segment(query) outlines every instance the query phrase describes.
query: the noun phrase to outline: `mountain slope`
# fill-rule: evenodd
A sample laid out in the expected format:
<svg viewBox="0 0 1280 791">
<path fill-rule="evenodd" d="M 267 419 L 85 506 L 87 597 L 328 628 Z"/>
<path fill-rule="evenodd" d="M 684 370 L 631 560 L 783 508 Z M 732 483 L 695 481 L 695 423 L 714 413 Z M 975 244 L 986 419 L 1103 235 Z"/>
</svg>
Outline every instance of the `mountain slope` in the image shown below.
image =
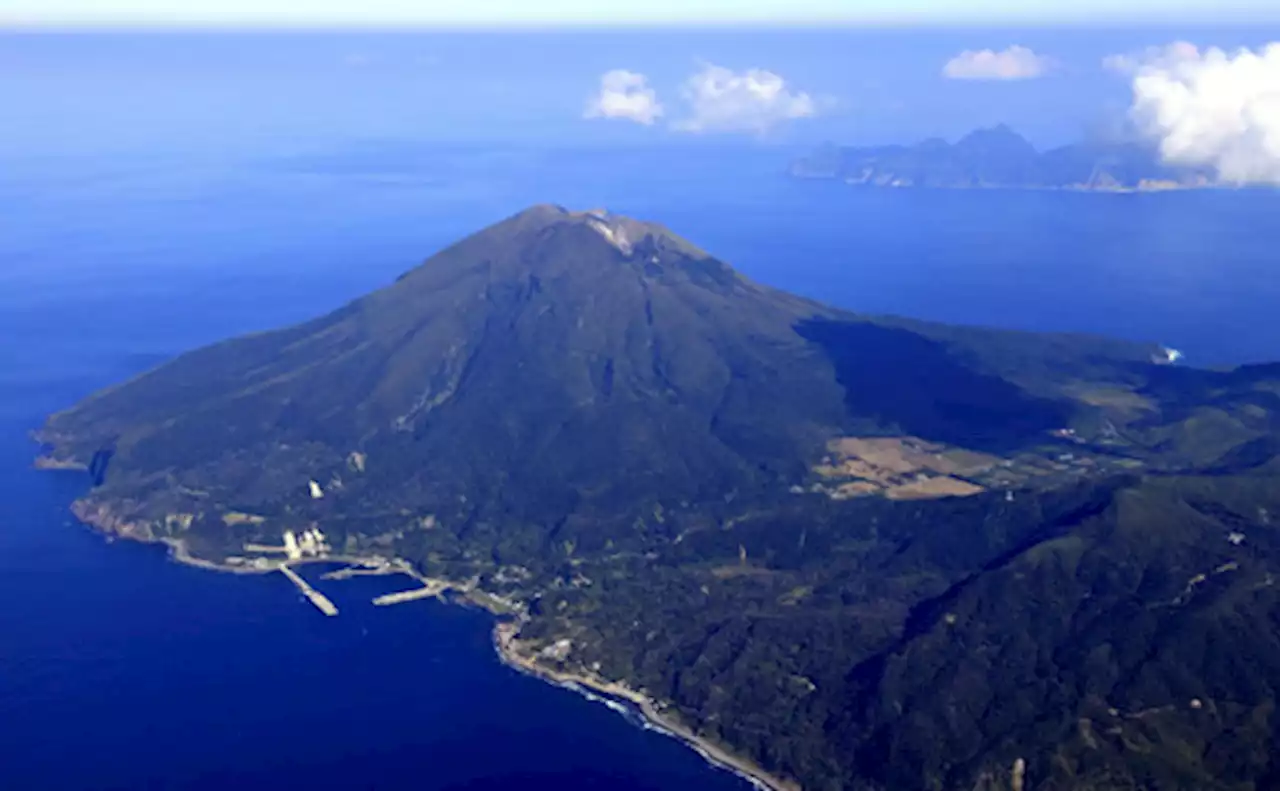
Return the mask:
<svg viewBox="0 0 1280 791">
<path fill-rule="evenodd" d="M 1095 375 L 1116 376 L 1119 365 L 1149 357 L 1149 346 L 1025 335 L 1016 340 L 1054 368 L 1021 383 L 1003 356 L 1015 334 L 863 319 L 753 283 L 665 229 L 623 218 L 540 205 L 458 243 L 383 289 L 315 321 L 200 349 L 52 418 L 44 433 L 59 459 L 86 462 L 103 449 L 112 454 L 108 488 L 127 490 L 182 486 L 234 499 L 243 508 L 279 507 L 285 492 L 301 497 L 308 479 L 325 482 L 345 472 L 352 453 L 367 457 L 378 471 L 375 497 L 395 486 L 397 499 L 412 507 L 462 496 L 498 498 L 533 518 L 559 520 L 583 498 L 610 509 L 658 494 L 670 501 L 723 496 L 743 488 L 798 482 L 829 439 L 855 427 L 863 433 L 914 433 L 949 441 L 1018 443 L 1069 421 L 1080 405 L 1061 398 L 1060 385 Z M 939 412 L 945 394 L 957 403 Z M 850 359 L 849 348 L 871 353 Z"/>
<path fill-rule="evenodd" d="M 674 485 L 686 494 L 718 477 L 751 477 L 756 467 L 818 445 L 842 419 L 841 395 L 817 353 L 790 329 L 797 319 L 823 312 L 818 306 L 754 285 L 673 235 L 639 223 L 537 207 L 456 245 L 386 288 L 319 320 L 294 328 L 240 339 L 193 353 L 52 419 L 48 436 L 75 438 L 66 447 L 73 455 L 114 443 L 116 469 L 140 476 L 183 468 L 190 462 L 222 465 L 201 475 L 236 476 L 232 468 L 243 455 L 294 468 L 305 463 L 309 477 L 322 478 L 343 467 L 350 452 L 420 469 L 422 476 L 462 486 L 498 470 L 521 486 L 535 487 L 540 476 L 556 474 L 584 488 L 624 488 L 633 476 L 652 479 L 643 486 Z M 751 407 L 770 403 L 770 420 L 756 420 Z"/>
<path fill-rule="evenodd" d="M 225 568 L 276 568 L 284 535 L 321 527 L 337 554 L 402 560 L 514 612 L 530 661 L 600 683 L 619 682 L 654 700 L 667 718 L 808 789 L 1008 789 L 1017 762 L 1027 789 L 1258 789 L 1277 776 L 1273 711 L 1280 680 L 1273 587 L 1280 484 L 1280 365 L 1215 372 L 1175 367 L 1160 347 L 1082 336 L 1029 334 L 852 314 L 756 284 L 662 227 L 614 215 L 539 205 L 440 252 L 389 286 L 311 322 L 199 349 L 51 417 L 42 433 L 48 466 L 87 466 L 96 484 L 75 506 L 82 519 L 125 537 L 173 543 L 187 556 Z"/>
<path fill-rule="evenodd" d="M 808 178 L 837 178 L 851 184 L 887 187 L 975 188 L 982 187 L 1096 190 L 1100 191 L 1202 187 L 1213 184 L 1211 174 L 1199 170 L 1166 166 L 1160 162 L 1156 152 L 1137 144 L 1074 144 L 1039 152 L 1024 138 L 1005 125 L 973 131 L 953 144 L 935 138 L 909 146 L 839 147 L 828 145 L 790 165 L 792 175 Z"/>
</svg>

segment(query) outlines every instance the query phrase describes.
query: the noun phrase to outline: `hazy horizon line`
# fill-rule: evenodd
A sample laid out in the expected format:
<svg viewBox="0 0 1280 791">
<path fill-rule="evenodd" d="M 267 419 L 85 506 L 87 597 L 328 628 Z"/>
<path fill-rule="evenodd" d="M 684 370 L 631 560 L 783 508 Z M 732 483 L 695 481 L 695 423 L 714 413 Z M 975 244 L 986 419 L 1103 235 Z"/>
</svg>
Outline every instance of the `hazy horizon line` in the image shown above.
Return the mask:
<svg viewBox="0 0 1280 791">
<path fill-rule="evenodd" d="M 1280 25 L 1280 13 L 1273 17 L 1260 18 L 1214 15 L 1210 18 L 1193 17 L 1155 20 L 1125 19 L 1063 19 L 917 20 L 897 18 L 869 19 L 763 20 L 720 21 L 635 21 L 562 20 L 543 22 L 525 20 L 480 22 L 279 22 L 245 21 L 174 22 L 166 21 L 40 22 L 0 20 L 0 34 L 163 33 L 225 32 L 230 33 L 301 33 L 363 32 L 378 33 L 452 32 L 646 32 L 741 30 L 767 31 L 772 30 L 827 32 L 834 30 L 1043 30 L 1064 29 L 1114 31 L 1167 29 L 1193 25 L 1206 30 L 1231 29 L 1260 25 Z"/>
</svg>

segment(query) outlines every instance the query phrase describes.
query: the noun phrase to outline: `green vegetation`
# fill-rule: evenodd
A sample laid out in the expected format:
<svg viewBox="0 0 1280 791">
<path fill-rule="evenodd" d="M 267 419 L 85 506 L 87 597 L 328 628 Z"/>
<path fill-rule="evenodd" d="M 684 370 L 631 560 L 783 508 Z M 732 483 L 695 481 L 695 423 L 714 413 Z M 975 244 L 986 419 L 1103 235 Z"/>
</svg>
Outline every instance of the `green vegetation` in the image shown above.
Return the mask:
<svg viewBox="0 0 1280 791">
<path fill-rule="evenodd" d="M 510 602 L 529 614 L 520 637 L 538 644 L 570 639 L 562 665 L 646 690 L 692 729 L 811 789 L 1006 789 L 1021 758 L 1028 789 L 1261 789 L 1280 786 L 1280 724 L 1273 715 L 1279 686 L 1280 365 L 1213 372 L 1167 366 L 1160 348 L 1083 336 L 1035 335 L 850 314 L 757 285 L 659 226 L 544 205 L 515 216 L 444 251 L 386 288 L 312 322 L 200 349 L 51 418 L 43 434 L 53 462 L 91 465 L 99 482 L 77 509 L 101 527 L 141 538 L 182 537 L 193 555 L 214 561 L 319 522 L 334 548 L 410 559 L 429 576 L 476 581 L 474 600 Z M 832 441 L 844 437 L 904 437 L 917 456 L 945 446 L 950 465 L 996 465 L 971 474 L 973 496 L 897 501 L 873 494 L 837 500 L 823 485 Z"/>
</svg>

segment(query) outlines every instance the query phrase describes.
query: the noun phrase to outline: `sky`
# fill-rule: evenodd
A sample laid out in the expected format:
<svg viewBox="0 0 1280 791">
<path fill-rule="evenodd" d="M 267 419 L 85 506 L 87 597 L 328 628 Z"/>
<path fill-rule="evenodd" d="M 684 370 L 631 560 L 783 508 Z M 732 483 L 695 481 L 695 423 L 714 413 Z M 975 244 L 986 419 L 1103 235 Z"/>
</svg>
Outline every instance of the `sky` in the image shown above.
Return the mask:
<svg viewBox="0 0 1280 791">
<path fill-rule="evenodd" d="M 433 25 L 683 23 L 723 24 L 760 22 L 803 23 L 1075 23 L 1201 21 L 1280 19 L 1280 5 L 1270 0 L 978 0 L 609 0 L 466 0 L 360 0 L 112 0 L 3 0 L 0 4 L 0 25 L 21 26 L 60 25 L 168 25 L 372 26 L 404 24 Z"/>
<path fill-rule="evenodd" d="M 379 140 L 526 145 L 782 145 L 802 149 L 826 142 L 854 145 L 909 143 L 938 136 L 952 141 L 975 129 L 1008 123 L 1041 148 L 1086 140 L 1149 142 L 1172 162 L 1215 168 L 1227 181 L 1280 184 L 1280 22 L 1263 19 L 1279 12 L 1253 3 L 1254 22 L 1227 24 L 1219 7 L 1210 23 L 1192 19 L 1210 11 L 1204 0 L 1075 0 L 1069 3 L 1028 0 L 787 0 L 612 0 L 474 0 L 440 3 L 413 0 L 0 0 L 0 18 L 18 22 L 16 30 L 0 23 L 0 151 L 16 156 L 72 152 L 241 151 L 253 153 L 330 149 Z M 928 25 L 804 25 L 817 19 L 874 19 L 907 7 Z M 430 26 L 430 22 L 532 21 L 533 8 L 547 24 L 520 31 Z M 763 19 L 770 14 L 793 25 L 680 25 L 681 20 L 728 23 Z M 673 24 L 640 26 L 571 24 L 629 19 Z M 397 19 L 424 22 L 424 27 L 378 28 Z M 286 28 L 242 32 L 254 22 Z M 1073 14 L 1080 24 L 1052 23 Z"/>
<path fill-rule="evenodd" d="M 0 34 L 0 148 L 12 152 L 129 150 L 318 148 L 347 140 L 467 141 L 609 145 L 764 143 L 805 147 L 828 141 L 860 145 L 909 142 L 935 136 L 954 139 L 977 127 L 1008 123 L 1042 147 L 1113 132 L 1131 122 L 1134 73 L 1107 66 L 1109 58 L 1145 63 L 1151 50 L 1182 41 L 1231 52 L 1280 40 L 1280 26 L 1161 28 L 1090 30 L 1073 28 L 779 29 L 760 28 L 548 31 L 524 33 L 449 32 L 169 33 Z M 1160 118 L 1161 100 L 1183 77 L 1146 83 L 1153 123 L 1192 129 L 1195 119 Z M 1265 86 L 1274 80 L 1264 68 L 1255 79 L 1238 69 L 1229 72 Z M 1263 100 L 1256 117 L 1271 118 Z"/>
</svg>

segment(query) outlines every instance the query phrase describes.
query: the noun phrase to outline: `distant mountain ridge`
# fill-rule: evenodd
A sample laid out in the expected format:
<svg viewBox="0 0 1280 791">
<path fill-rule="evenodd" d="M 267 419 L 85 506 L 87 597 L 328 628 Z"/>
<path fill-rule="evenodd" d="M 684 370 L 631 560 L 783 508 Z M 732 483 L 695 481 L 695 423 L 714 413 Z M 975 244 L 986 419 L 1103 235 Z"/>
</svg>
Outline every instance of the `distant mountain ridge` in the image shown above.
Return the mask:
<svg viewBox="0 0 1280 791">
<path fill-rule="evenodd" d="M 1086 191 L 1148 191 L 1210 187 L 1215 184 L 1211 170 L 1176 167 L 1162 164 L 1157 151 L 1136 143 L 1086 143 L 1067 145 L 1041 152 L 1010 127 L 1003 125 L 971 132 L 954 144 L 937 138 L 906 146 L 842 147 L 829 144 L 790 164 L 789 173 L 799 178 L 838 179 L 853 185 L 892 187 L 1055 189 Z"/>
</svg>

